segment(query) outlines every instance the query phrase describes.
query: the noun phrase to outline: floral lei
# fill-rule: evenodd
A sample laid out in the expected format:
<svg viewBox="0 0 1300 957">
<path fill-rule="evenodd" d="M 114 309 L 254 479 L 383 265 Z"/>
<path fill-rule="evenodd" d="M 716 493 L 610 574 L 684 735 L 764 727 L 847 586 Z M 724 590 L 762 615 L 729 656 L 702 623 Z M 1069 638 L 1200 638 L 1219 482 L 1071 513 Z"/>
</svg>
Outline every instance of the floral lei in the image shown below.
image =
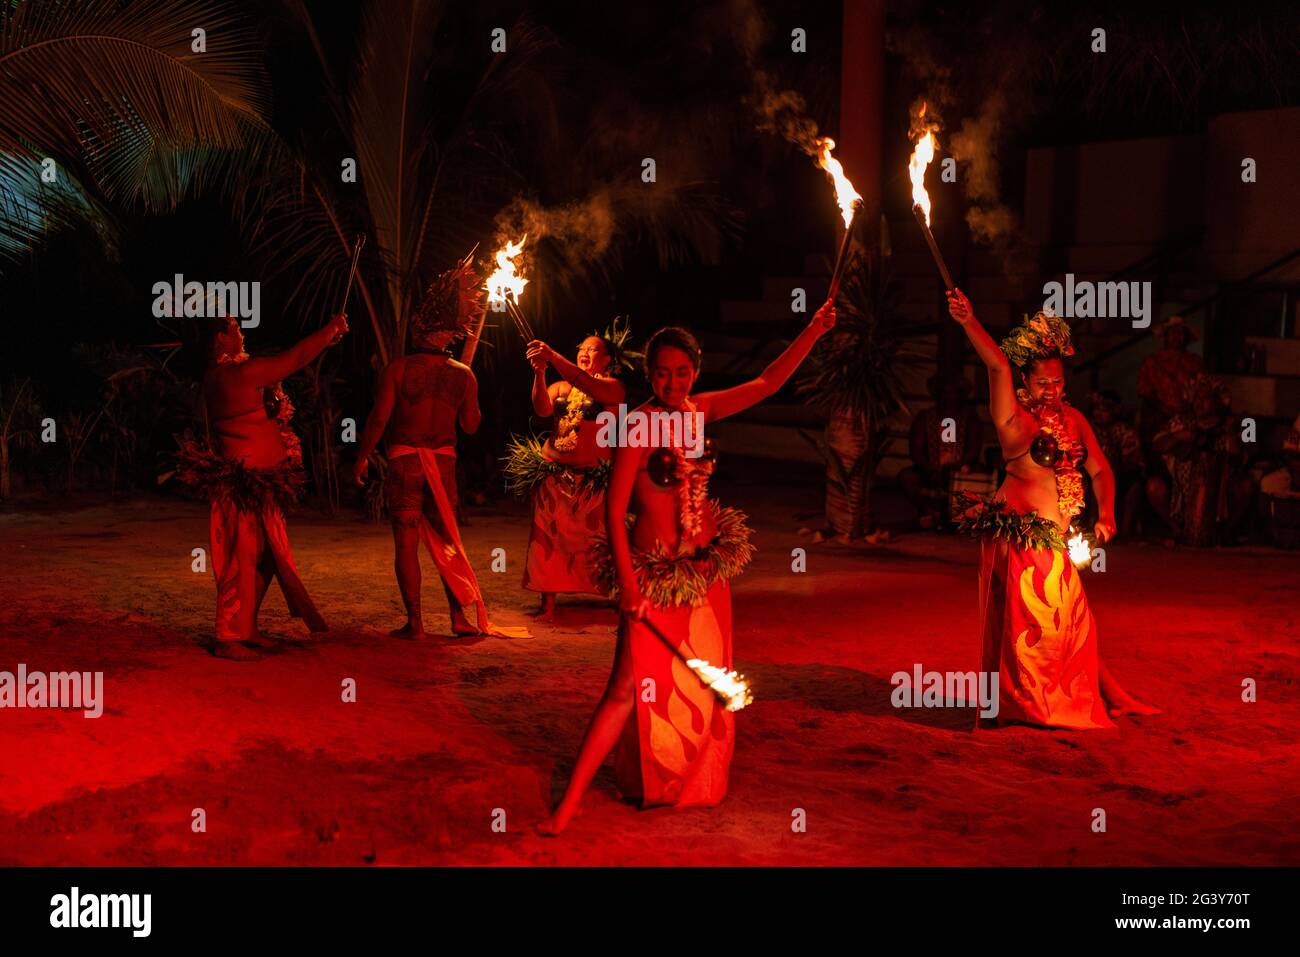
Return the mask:
<svg viewBox="0 0 1300 957">
<path fill-rule="evenodd" d="M 584 417 L 584 409 L 589 397 L 576 387 L 571 387 L 566 399 L 565 412 L 559 421 L 556 429 L 557 435 L 553 440 L 553 446 L 558 452 L 571 452 L 577 445 L 580 425 Z"/>
<path fill-rule="evenodd" d="M 702 529 L 702 517 L 708 509 L 708 481 L 715 468 L 715 459 L 691 458 L 686 455 L 686 449 L 681 446 L 673 446 L 672 451 L 676 460 L 677 474 L 682 480 L 678 490 L 682 532 L 688 536 L 698 535 Z M 697 410 L 695 404 L 688 399 L 684 403 L 685 414 L 692 416 L 692 423 Z"/>
<path fill-rule="evenodd" d="M 1058 508 L 1062 517 L 1067 523 L 1083 511 L 1084 504 L 1083 482 L 1077 465 L 1085 452 L 1074 424 L 1067 411 L 1068 405 L 1063 399 L 1059 406 L 1049 406 L 1032 398 L 1026 389 L 1018 389 L 1017 398 L 1038 423 L 1040 430 L 1051 436 L 1056 442 L 1061 455 L 1054 469 L 1058 498 Z"/>
</svg>

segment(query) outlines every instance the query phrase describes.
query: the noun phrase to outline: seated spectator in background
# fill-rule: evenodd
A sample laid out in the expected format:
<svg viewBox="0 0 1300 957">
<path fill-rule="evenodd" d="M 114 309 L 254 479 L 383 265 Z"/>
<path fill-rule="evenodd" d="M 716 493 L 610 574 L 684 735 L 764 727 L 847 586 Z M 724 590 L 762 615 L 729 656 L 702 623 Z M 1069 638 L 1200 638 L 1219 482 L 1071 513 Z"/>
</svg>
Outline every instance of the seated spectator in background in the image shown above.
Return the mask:
<svg viewBox="0 0 1300 957">
<path fill-rule="evenodd" d="M 1089 417 L 1099 444 L 1114 472 L 1116 481 L 1117 526 L 1125 537 L 1134 535 L 1143 494 L 1143 455 L 1138 432 L 1126 419 L 1118 393 L 1107 391 L 1102 393 L 1094 392 L 1089 395 Z"/>
<path fill-rule="evenodd" d="M 1282 444 L 1282 467 L 1263 475 L 1260 480 L 1260 510 L 1268 526 L 1272 542 L 1283 547 L 1292 548 L 1300 547 L 1300 415 L 1298 415 Z"/>
<path fill-rule="evenodd" d="M 1164 457 L 1170 478 L 1166 500 L 1168 521 L 1178 543 L 1201 548 L 1232 540 L 1250 506 L 1254 486 L 1244 470 L 1246 459 L 1241 440 L 1240 419 L 1229 414 L 1229 395 L 1221 378 L 1201 372 L 1187 386 L 1184 411 L 1171 418 L 1153 440 L 1154 449 Z"/>
<path fill-rule="evenodd" d="M 1191 380 L 1204 370 L 1202 357 L 1187 351 L 1188 344 L 1196 339 L 1196 334 L 1182 316 L 1174 315 L 1155 328 L 1154 333 L 1163 339 L 1164 348 L 1147 357 L 1140 367 L 1137 389 L 1141 402 L 1139 433 L 1143 451 L 1148 456 L 1147 473 L 1159 475 L 1162 470 L 1159 458 L 1152 455 L 1152 441 L 1174 415 L 1186 411 L 1186 398 Z"/>
<path fill-rule="evenodd" d="M 1300 415 L 1297 416 L 1283 443 L 1282 450 L 1283 466 L 1264 475 L 1260 481 L 1260 492 L 1267 497 L 1279 497 L 1300 498 Z"/>
<path fill-rule="evenodd" d="M 979 462 L 983 439 L 983 430 L 976 406 L 969 399 L 971 388 L 965 376 L 942 377 L 934 375 L 927 384 L 936 404 L 914 416 L 910 431 L 910 451 L 913 465 L 899 473 L 899 482 L 905 495 L 917 509 L 921 528 L 932 528 L 946 523 L 951 480 L 954 473 L 967 473 Z"/>
</svg>

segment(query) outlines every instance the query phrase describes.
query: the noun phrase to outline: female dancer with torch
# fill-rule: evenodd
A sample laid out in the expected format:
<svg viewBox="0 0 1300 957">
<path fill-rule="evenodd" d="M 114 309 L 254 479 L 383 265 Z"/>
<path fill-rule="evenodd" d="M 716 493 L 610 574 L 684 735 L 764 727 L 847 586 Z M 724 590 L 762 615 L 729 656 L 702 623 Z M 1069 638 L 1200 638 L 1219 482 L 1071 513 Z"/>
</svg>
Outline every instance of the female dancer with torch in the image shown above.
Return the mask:
<svg viewBox="0 0 1300 957">
<path fill-rule="evenodd" d="M 209 362 L 202 389 L 211 435 L 208 445 L 188 440 L 177 456 L 177 479 L 210 500 L 210 545 L 217 592 L 214 656 L 240 661 L 259 659 L 258 649 L 275 647 L 278 640 L 259 631 L 257 617 L 272 578 L 279 581 L 292 616 L 302 618 L 313 633 L 328 630 L 298 574 L 287 536 L 283 510 L 297 501 L 304 481 L 301 446 L 289 423 L 294 410 L 279 381 L 306 367 L 349 329 L 342 311 L 322 327 L 279 355 L 249 358 L 239 322 L 224 316 L 215 320 Z"/>
<path fill-rule="evenodd" d="M 607 499 L 608 542 L 598 542 L 592 553 L 597 574 L 620 600 L 620 628 L 611 677 L 584 736 L 568 786 L 556 810 L 537 826 L 540 834 L 555 835 L 564 830 L 579 809 L 584 792 L 607 755 L 618 744 L 615 767 L 620 791 L 643 805 L 714 806 L 725 797 L 733 745 L 733 713 L 745 697 L 729 705 L 720 700 L 724 692 L 708 687 L 685 660 L 702 659 L 725 672 L 732 667 L 730 580 L 746 566 L 753 552 L 743 514 L 707 499 L 707 480 L 715 465 L 709 452 L 692 459 L 682 447 L 653 449 L 625 442 L 617 449 Z M 733 388 L 691 396 L 702 354 L 692 334 L 675 326 L 658 331 L 647 344 L 645 366 L 654 396 L 636 411 L 690 413 L 703 425 L 740 412 L 774 393 L 786 382 L 814 345 L 836 323 L 833 303 L 828 300 L 789 347 L 757 378 Z M 630 504 L 637 515 L 630 531 L 625 523 Z"/>
<path fill-rule="evenodd" d="M 604 408 L 617 408 L 625 399 L 625 388 L 617 377 L 628 367 L 633 356 L 625 350 L 629 329 L 616 321 L 604 334 L 594 333 L 582 341 L 574 363 L 567 360 L 542 341 L 529 341 L 527 356 L 534 370 L 532 398 L 534 412 L 541 417 L 554 418 L 554 428 L 544 443 L 538 438 L 517 439 L 509 446 L 505 469 L 508 485 L 517 495 L 531 495 L 533 513 L 522 587 L 541 594 L 540 621 L 552 621 L 557 594 L 605 594 L 593 580 L 586 552 L 593 536 L 604 536 L 605 487 L 608 483 L 612 449 L 598 444 L 596 418 Z M 563 378 L 548 386 L 545 380 L 547 367 L 552 365 Z"/>
<path fill-rule="evenodd" d="M 1086 418 L 1064 400 L 1063 357 L 1073 354 L 1068 325 L 1060 318 L 1040 313 L 1016 329 L 998 347 L 974 315 L 970 302 L 957 288 L 948 292 L 949 309 L 989 371 L 990 410 L 1007 465 L 1007 477 L 991 500 L 967 496 L 968 511 L 961 519 L 962 530 L 981 538 L 980 587 L 984 671 L 999 675 L 999 722 L 1015 721 L 1069 729 L 1111 728 L 1113 715 L 1160 713 L 1129 695 L 1109 672 L 1101 658 L 1094 622 L 1078 572 L 1067 556 L 1063 534 L 1084 506 L 1080 468 L 1086 468 L 1096 491 L 1101 518 L 1095 527 L 1096 540 L 1103 543 L 1115 535 L 1113 474 Z M 1024 388 L 1016 389 L 1011 366 L 1017 365 Z"/>
</svg>

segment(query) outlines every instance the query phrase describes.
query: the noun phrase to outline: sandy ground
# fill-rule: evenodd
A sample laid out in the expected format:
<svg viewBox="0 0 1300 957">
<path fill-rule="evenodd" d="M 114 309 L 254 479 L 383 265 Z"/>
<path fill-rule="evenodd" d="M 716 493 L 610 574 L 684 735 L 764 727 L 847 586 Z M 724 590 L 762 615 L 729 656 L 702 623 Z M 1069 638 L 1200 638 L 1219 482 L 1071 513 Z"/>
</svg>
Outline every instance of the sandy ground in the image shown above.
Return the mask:
<svg viewBox="0 0 1300 957">
<path fill-rule="evenodd" d="M 534 597 L 518 588 L 527 530 L 521 514 L 478 510 L 464 533 L 499 624 L 532 626 L 534 640 L 398 640 L 385 636 L 401 619 L 387 528 L 300 512 L 289 525 L 302 576 L 334 629 L 321 641 L 293 645 L 260 663 L 219 662 L 205 653 L 213 611 L 212 575 L 191 573 L 191 548 L 207 545 L 206 508 L 156 499 L 55 515 L 0 515 L 0 670 L 102 670 L 106 711 L 97 721 L 67 711 L 0 709 L 0 864 L 652 864 L 1091 865 L 1300 863 L 1299 555 L 1261 549 L 1194 552 L 1115 543 L 1106 573 L 1086 579 L 1108 662 L 1132 691 L 1168 709 L 1160 718 L 1123 719 L 1119 732 L 1065 733 L 1026 728 L 975 731 L 970 711 L 893 709 L 889 676 L 897 671 L 977 668 L 974 544 L 920 533 L 875 550 L 813 545 L 795 531 L 816 490 L 750 484 L 720 492 L 752 513 L 760 555 L 735 587 L 736 659 L 755 687 L 756 703 L 739 715 L 729 797 L 718 809 L 639 811 L 616 798 L 608 768 L 596 780 L 581 818 L 558 841 L 536 838 L 531 828 L 558 795 L 611 662 L 614 615 L 600 603 L 563 599 L 556 627 L 530 622 Z M 305 637 L 274 588 L 263 615 L 267 631 Z M 425 578 L 429 627 L 446 630 L 441 589 Z M 808 548 L 808 571 L 791 572 L 791 548 Z M 495 547 L 507 549 L 508 572 L 488 570 Z M 1259 702 L 1241 702 L 1242 680 L 1257 680 Z M 340 700 L 346 678 L 356 681 L 357 702 Z M 206 833 L 190 827 L 195 808 L 206 812 Z M 1106 811 L 1106 832 L 1092 830 L 1095 808 Z M 798 808 L 806 814 L 806 833 L 791 830 Z"/>
</svg>

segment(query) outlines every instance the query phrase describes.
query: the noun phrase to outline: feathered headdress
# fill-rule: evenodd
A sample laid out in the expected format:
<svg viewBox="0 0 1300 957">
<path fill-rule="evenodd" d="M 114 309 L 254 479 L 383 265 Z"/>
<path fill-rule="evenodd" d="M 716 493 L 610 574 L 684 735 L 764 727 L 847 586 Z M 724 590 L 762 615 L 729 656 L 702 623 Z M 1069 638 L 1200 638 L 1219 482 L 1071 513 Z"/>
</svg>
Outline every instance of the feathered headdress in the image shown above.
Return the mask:
<svg viewBox="0 0 1300 957">
<path fill-rule="evenodd" d="M 477 273 L 472 264 L 472 251 L 455 266 L 439 275 L 426 289 L 417 312 L 412 321 L 412 334 L 419 339 L 440 332 L 453 332 L 457 337 L 471 333 L 481 311 L 483 291 Z"/>
<path fill-rule="evenodd" d="M 629 321 L 616 316 L 604 332 L 593 331 L 591 335 L 604 341 L 610 354 L 609 374 L 615 376 L 632 369 L 643 357 L 641 353 L 632 351 L 630 347 L 631 330 Z"/>
<path fill-rule="evenodd" d="M 1001 343 L 1001 349 L 1011 362 L 1018 367 L 1023 368 L 1035 360 L 1054 356 L 1066 357 L 1074 354 L 1069 327 L 1064 319 L 1040 310 L 1033 318 L 1026 317 L 1023 323 L 1014 329 Z"/>
</svg>

